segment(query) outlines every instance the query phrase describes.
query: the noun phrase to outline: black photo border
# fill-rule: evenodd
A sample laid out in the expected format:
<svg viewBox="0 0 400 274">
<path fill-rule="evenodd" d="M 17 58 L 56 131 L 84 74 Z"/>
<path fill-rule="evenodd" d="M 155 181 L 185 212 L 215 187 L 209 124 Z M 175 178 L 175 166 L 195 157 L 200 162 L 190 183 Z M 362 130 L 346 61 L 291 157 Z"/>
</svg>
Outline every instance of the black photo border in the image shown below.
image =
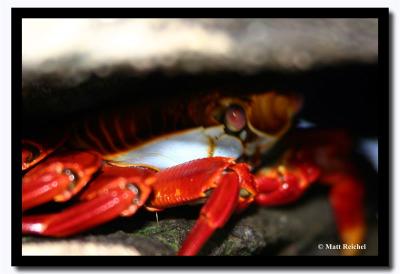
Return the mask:
<svg viewBox="0 0 400 274">
<path fill-rule="evenodd" d="M 389 155 L 391 126 L 391 102 L 390 69 L 389 56 L 390 52 L 389 27 L 389 8 L 218 8 L 12 8 L 12 38 L 11 42 L 12 56 L 12 182 L 12 233 L 11 237 L 12 245 L 12 256 L 11 265 L 20 267 L 39 266 L 63 267 L 90 266 L 94 267 L 107 266 L 122 266 L 149 267 L 153 268 L 169 266 L 174 267 L 208 267 L 212 266 L 227 267 L 270 267 L 296 267 L 300 266 L 315 267 L 359 267 L 374 266 L 389 267 L 391 263 L 391 247 L 389 241 L 391 237 L 391 197 L 388 190 L 392 189 L 390 172 L 391 164 L 391 155 Z M 377 18 L 379 23 L 379 60 L 378 60 L 380 92 L 379 111 L 379 209 L 379 233 L 378 256 L 362 256 L 352 257 L 330 256 L 281 256 L 277 256 L 272 259 L 254 256 L 236 258 L 226 257 L 157 257 L 156 261 L 136 257 L 112 256 L 22 256 L 21 213 L 21 159 L 15 155 L 20 155 L 22 94 L 22 18 L 29 18 L 251 18 L 249 17 L 268 18 Z"/>
</svg>

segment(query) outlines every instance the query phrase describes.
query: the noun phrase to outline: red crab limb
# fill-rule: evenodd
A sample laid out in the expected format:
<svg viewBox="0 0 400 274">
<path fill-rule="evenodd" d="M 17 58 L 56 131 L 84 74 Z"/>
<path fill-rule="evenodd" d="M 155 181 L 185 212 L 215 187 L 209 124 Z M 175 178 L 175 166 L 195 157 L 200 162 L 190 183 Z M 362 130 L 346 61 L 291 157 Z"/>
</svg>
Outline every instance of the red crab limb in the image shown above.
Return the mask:
<svg viewBox="0 0 400 274">
<path fill-rule="evenodd" d="M 331 205 L 334 213 L 337 226 L 341 239 L 344 244 L 361 244 L 365 236 L 366 226 L 364 212 L 364 197 L 365 187 L 360 178 L 356 167 L 350 160 L 352 143 L 350 136 L 343 131 L 339 130 L 311 130 L 300 131 L 293 135 L 289 142 L 292 147 L 286 155 L 284 161 L 291 164 L 294 163 L 313 162 L 321 171 L 321 176 L 317 180 L 331 187 L 330 196 Z M 358 249 L 342 249 L 344 255 L 356 255 Z"/>
<path fill-rule="evenodd" d="M 40 138 L 24 139 L 22 141 L 22 170 L 26 170 L 31 167 L 35 165 L 46 157 L 63 144 L 69 136 L 63 131 L 57 131 L 59 132 L 44 133 Z"/>
<path fill-rule="evenodd" d="M 107 193 L 111 189 L 126 185 L 128 181 L 136 184 L 139 182 L 143 182 L 149 177 L 155 173 L 155 171 L 147 168 L 139 167 L 121 167 L 108 165 L 104 165 L 100 175 L 87 187 L 80 197 L 81 200 L 90 200 L 101 195 Z"/>
<path fill-rule="evenodd" d="M 43 159 L 55 149 L 55 148 L 51 146 L 49 147 L 44 146 L 30 140 L 23 140 L 22 143 L 22 170 L 25 170 L 29 168 L 37 163 Z"/>
<path fill-rule="evenodd" d="M 138 180 L 143 180 L 154 172 L 141 168 L 123 168 L 106 166 L 102 174 L 95 179 L 80 199 L 86 200 L 77 205 L 70 207 L 59 213 L 37 216 L 24 216 L 22 222 L 22 227 L 23 233 L 39 234 L 43 235 L 60 237 L 72 235 L 87 230 L 100 224 L 105 223 L 121 215 L 126 216 L 134 214 L 144 203 L 147 199 L 150 193 L 150 188 Z"/>
<path fill-rule="evenodd" d="M 67 189 L 70 182 L 69 177 L 62 174 L 49 172 L 47 173 L 43 173 L 41 176 L 34 180 L 32 180 L 22 184 L 22 206 L 23 210 L 26 210 L 53 200 L 55 196 L 61 193 Z"/>
<path fill-rule="evenodd" d="M 231 166 L 223 171 L 222 175 L 218 181 L 218 185 L 214 190 L 206 203 L 201 210 L 199 218 L 187 237 L 177 255 L 190 256 L 196 255 L 203 245 L 210 237 L 215 230 L 224 226 L 233 212 L 242 210 L 253 201 L 253 197 L 256 192 L 254 185 L 254 178 L 250 171 L 250 167 L 246 164 L 231 164 Z M 224 157 L 218 160 L 223 161 Z"/>
<path fill-rule="evenodd" d="M 279 166 L 274 168 L 264 169 L 259 172 L 258 173 L 255 179 L 256 188 L 258 193 L 255 198 L 256 202 L 261 205 L 266 206 L 285 205 L 298 199 L 310 185 L 311 183 L 315 182 L 319 175 L 319 169 L 315 166 L 311 164 L 303 164 L 305 163 L 294 166 Z"/>
<path fill-rule="evenodd" d="M 22 220 L 22 232 L 25 233 L 37 234 L 60 237 L 72 235 L 88 229 L 111 220 L 120 215 L 121 212 L 130 206 L 135 195 L 129 191 L 117 190 L 117 189 L 96 199 L 69 208 L 60 213 L 38 216 L 24 216 Z"/>
<path fill-rule="evenodd" d="M 157 173 L 145 182 L 152 187 L 153 191 L 152 199 L 148 202 L 151 209 L 161 210 L 166 208 L 194 202 L 199 200 L 207 198 L 210 191 L 217 187 L 219 180 L 222 175 L 224 170 L 235 163 L 234 159 L 221 157 L 213 157 L 194 160 L 165 169 Z"/>
<path fill-rule="evenodd" d="M 363 240 L 365 236 L 366 228 L 363 203 L 364 197 L 364 186 L 356 177 L 348 173 L 338 173 L 340 172 L 329 175 L 323 176 L 322 180 L 327 183 L 331 184 L 332 188 L 330 194 L 330 201 L 335 215 L 336 223 L 342 242 L 346 244 L 360 244 Z M 356 255 L 357 249 L 350 249 L 342 249 L 344 255 Z"/>
<path fill-rule="evenodd" d="M 238 176 L 234 173 L 231 172 L 226 174 L 222 177 L 218 186 L 213 192 L 207 202 L 202 208 L 199 218 L 185 240 L 179 251 L 178 255 L 183 256 L 195 256 L 204 244 L 216 229 L 221 227 L 225 224 L 236 208 L 238 202 L 239 184 Z"/>
<path fill-rule="evenodd" d="M 168 207 L 199 201 L 208 197 L 207 203 L 203 206 L 199 219 L 180 250 L 179 255 L 195 255 L 216 229 L 224 225 L 240 203 L 247 204 L 252 200 L 255 193 L 252 176 L 248 164 L 236 164 L 232 158 L 214 157 L 196 160 L 172 167 L 156 173 L 150 170 L 138 167 L 134 168 L 125 168 L 105 166 L 103 171 L 91 184 L 81 197 L 84 201 L 59 213 L 39 216 L 23 216 L 23 233 L 39 234 L 58 237 L 72 235 L 113 219 L 121 215 L 126 216 L 134 214 L 139 207 L 143 206 L 152 190 L 154 194 L 147 207 L 154 210 L 161 210 Z"/>
<path fill-rule="evenodd" d="M 253 177 L 250 173 L 249 167 L 244 164 L 236 164 L 233 159 L 221 157 L 214 157 L 195 160 L 163 170 L 146 182 L 152 186 L 154 193 L 153 197 L 149 204 L 152 209 L 161 209 L 173 206 L 185 204 L 198 201 L 209 197 L 201 211 L 200 216 L 193 229 L 192 229 L 179 252 L 179 255 L 195 255 L 216 229 L 223 226 L 237 207 L 238 203 L 247 204 L 246 199 L 251 200 L 252 198 L 251 193 L 255 193 L 253 185 Z M 244 198 L 239 197 L 240 193 L 244 193 Z"/>
<path fill-rule="evenodd" d="M 65 201 L 69 199 L 84 187 L 95 172 L 100 168 L 102 161 L 99 155 L 95 153 L 87 152 L 72 152 L 59 154 L 50 158 L 31 170 L 23 177 L 22 186 L 22 208 L 25 210 L 52 200 L 57 201 Z"/>
</svg>

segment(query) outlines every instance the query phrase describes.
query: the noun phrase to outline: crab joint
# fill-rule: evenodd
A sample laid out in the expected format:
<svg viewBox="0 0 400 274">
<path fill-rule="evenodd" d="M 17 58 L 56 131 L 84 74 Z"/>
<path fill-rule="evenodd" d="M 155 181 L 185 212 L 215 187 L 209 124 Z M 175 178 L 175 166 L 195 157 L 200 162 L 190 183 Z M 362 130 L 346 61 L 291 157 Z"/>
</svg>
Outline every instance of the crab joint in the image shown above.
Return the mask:
<svg viewBox="0 0 400 274">
<path fill-rule="evenodd" d="M 135 197 L 132 202 L 133 202 L 134 205 L 138 205 L 140 201 L 140 189 L 133 183 L 128 183 L 126 186 L 126 188 L 135 194 Z"/>
</svg>

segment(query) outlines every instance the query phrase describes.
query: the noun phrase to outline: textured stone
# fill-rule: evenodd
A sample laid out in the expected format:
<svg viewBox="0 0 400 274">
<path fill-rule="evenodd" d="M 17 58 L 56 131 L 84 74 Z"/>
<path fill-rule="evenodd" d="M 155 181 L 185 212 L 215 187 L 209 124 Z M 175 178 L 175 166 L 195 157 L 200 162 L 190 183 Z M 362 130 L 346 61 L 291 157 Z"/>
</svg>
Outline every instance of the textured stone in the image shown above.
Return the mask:
<svg viewBox="0 0 400 274">
<path fill-rule="evenodd" d="M 370 62 L 376 60 L 378 52 L 378 19 L 339 18 L 303 19 L 226 19 L 118 19 L 111 20 L 97 19 L 61 19 L 23 19 L 23 57 L 24 77 L 45 73 L 59 73 L 71 83 L 79 83 L 92 72 L 99 77 L 106 77 L 117 65 L 128 65 L 137 71 L 144 72 L 157 69 L 194 73 L 205 71 L 233 70 L 248 73 L 265 68 L 282 69 L 306 69 L 320 64 L 353 60 Z M 64 30 L 61 36 L 59 28 Z"/>
<path fill-rule="evenodd" d="M 225 227 L 214 234 L 201 251 L 200 255 L 302 255 L 339 255 L 339 252 L 318 250 L 318 243 L 330 243 L 335 244 L 339 243 L 337 236 L 330 206 L 325 193 L 311 193 L 293 205 L 283 207 L 271 208 L 251 207 L 242 214 L 234 215 Z M 23 246 L 34 243 L 39 253 L 43 251 L 44 247 L 50 242 L 59 244 L 59 250 L 64 249 L 65 255 L 71 255 L 71 242 L 81 250 L 88 243 L 98 245 L 98 249 L 111 244 L 135 249 L 142 255 L 172 255 L 177 252 L 185 237 L 194 223 L 194 219 L 198 214 L 198 208 L 182 207 L 183 213 L 177 208 L 159 213 L 160 221 L 156 221 L 152 213 L 143 213 L 136 218 L 120 219 L 101 228 L 90 232 L 82 236 L 78 236 L 68 239 L 55 239 L 31 237 L 24 237 Z M 367 250 L 369 255 L 375 255 L 377 242 L 376 235 L 372 230 L 367 241 L 371 248 Z M 125 249 L 110 249 L 110 255 L 124 255 Z M 90 249 L 86 255 L 92 255 Z"/>
</svg>

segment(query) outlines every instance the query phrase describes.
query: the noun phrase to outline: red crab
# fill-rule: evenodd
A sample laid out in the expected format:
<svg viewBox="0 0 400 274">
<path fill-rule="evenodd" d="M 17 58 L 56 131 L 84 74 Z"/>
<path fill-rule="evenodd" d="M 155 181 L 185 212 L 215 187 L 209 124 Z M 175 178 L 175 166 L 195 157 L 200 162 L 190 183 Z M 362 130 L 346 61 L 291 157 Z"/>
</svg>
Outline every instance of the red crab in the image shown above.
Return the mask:
<svg viewBox="0 0 400 274">
<path fill-rule="evenodd" d="M 348 157 L 352 147 L 349 137 L 342 131 L 320 131 L 313 129 L 296 129 L 287 134 L 301 106 L 301 98 L 297 95 L 271 91 L 257 94 L 228 97 L 215 92 L 200 98 L 190 98 L 178 103 L 166 105 L 162 102 L 133 108 L 121 108 L 98 115 L 84 118 L 78 123 L 46 136 L 22 140 L 22 169 L 27 170 L 22 183 L 22 233 L 58 237 L 73 235 L 121 216 L 131 216 L 142 207 L 154 211 L 196 202 L 204 202 L 199 218 L 180 249 L 178 255 L 195 255 L 216 229 L 224 226 L 234 212 L 240 212 L 252 203 L 264 206 L 284 205 L 295 201 L 316 181 L 332 185 L 330 198 L 337 223 L 338 231 L 344 243 L 361 243 L 365 233 L 365 223 L 363 211 L 363 197 L 364 187 Z M 61 202 L 66 201 L 75 195 L 80 195 L 81 202 L 56 213 L 41 215 L 30 215 L 28 209 L 52 201 Z M 263 158 L 279 141 L 285 144 L 285 152 L 270 166 L 262 166 Z M 346 255 L 355 255 L 352 251 L 347 250 Z"/>
</svg>

